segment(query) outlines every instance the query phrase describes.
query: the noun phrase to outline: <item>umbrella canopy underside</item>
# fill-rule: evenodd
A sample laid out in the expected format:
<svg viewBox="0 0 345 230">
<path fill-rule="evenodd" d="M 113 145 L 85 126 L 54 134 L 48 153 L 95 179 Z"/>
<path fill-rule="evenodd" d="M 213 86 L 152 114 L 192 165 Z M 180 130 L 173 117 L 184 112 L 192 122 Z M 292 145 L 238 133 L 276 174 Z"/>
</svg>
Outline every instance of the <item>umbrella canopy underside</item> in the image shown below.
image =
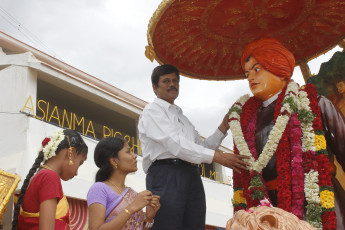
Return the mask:
<svg viewBox="0 0 345 230">
<path fill-rule="evenodd" d="M 345 37 L 345 1 L 329 0 L 260 0 L 256 1 L 250 0 L 164 0 L 160 5 L 150 20 L 148 31 L 148 40 L 149 46 L 146 47 L 146 56 L 151 60 L 155 59 L 161 64 L 168 63 L 177 67 L 183 75 L 194 78 L 210 80 L 233 80 L 244 78 L 240 64 L 240 56 L 245 46 L 254 40 L 265 37 L 272 37 L 278 40 L 294 54 L 297 64 L 308 61 L 331 49 Z"/>
</svg>

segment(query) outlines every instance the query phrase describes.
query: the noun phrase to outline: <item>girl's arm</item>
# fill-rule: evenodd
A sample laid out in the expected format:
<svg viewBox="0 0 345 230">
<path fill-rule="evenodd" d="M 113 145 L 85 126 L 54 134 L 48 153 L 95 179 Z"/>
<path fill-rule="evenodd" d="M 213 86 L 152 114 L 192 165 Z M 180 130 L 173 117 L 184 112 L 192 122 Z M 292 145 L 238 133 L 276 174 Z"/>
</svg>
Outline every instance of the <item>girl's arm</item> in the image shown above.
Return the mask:
<svg viewBox="0 0 345 230">
<path fill-rule="evenodd" d="M 48 230 L 55 229 L 55 219 L 57 204 L 58 203 L 57 198 L 53 198 L 42 202 L 40 205 L 39 220 L 39 230 Z"/>
<path fill-rule="evenodd" d="M 113 219 L 107 223 L 105 223 L 105 219 L 106 207 L 103 205 L 98 203 L 94 203 L 89 206 L 89 230 L 120 230 L 126 223 L 133 213 L 138 211 L 147 205 L 148 205 L 152 198 L 152 193 L 146 190 L 139 193 L 133 202 L 129 205 L 118 215 Z"/>
<path fill-rule="evenodd" d="M 110 222 L 106 223 L 105 222 L 105 218 L 106 208 L 102 204 L 96 203 L 94 203 L 89 206 L 89 229 L 92 230 L 105 230 L 109 229 L 114 230 L 120 229 L 124 226 L 127 221 L 131 216 L 131 215 L 124 211 L 123 211 L 112 220 Z M 134 211 L 127 209 L 131 214 Z"/>
</svg>

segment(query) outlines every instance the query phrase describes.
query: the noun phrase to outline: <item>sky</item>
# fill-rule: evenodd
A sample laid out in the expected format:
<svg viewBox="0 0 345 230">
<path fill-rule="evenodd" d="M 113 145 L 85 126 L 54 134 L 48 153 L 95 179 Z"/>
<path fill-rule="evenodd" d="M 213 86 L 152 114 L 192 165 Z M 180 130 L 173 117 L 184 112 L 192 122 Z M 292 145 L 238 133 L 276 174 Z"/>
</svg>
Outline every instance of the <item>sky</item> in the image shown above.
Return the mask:
<svg viewBox="0 0 345 230">
<path fill-rule="evenodd" d="M 155 97 L 151 85 L 150 77 L 153 68 L 159 64 L 155 60 L 152 64 L 144 55 L 147 42 L 147 30 L 150 19 L 161 1 L 157 0 L 67 0 L 0 0 L 0 30 L 5 33 L 46 53 L 68 64 L 148 102 L 152 102 Z M 180 106 L 202 136 L 206 137 L 212 134 L 218 126 L 231 105 L 241 96 L 245 94 L 251 94 L 246 80 L 228 81 L 212 81 L 191 79 L 182 76 L 180 82 L 180 94 L 175 103 Z M 329 60 L 335 51 L 341 50 L 337 47 L 329 52 L 308 63 L 312 73 L 317 74 L 321 63 Z M 299 67 L 296 67 L 292 78 L 301 85 L 305 84 Z M 233 149 L 231 131 L 222 144 L 228 148 Z"/>
</svg>

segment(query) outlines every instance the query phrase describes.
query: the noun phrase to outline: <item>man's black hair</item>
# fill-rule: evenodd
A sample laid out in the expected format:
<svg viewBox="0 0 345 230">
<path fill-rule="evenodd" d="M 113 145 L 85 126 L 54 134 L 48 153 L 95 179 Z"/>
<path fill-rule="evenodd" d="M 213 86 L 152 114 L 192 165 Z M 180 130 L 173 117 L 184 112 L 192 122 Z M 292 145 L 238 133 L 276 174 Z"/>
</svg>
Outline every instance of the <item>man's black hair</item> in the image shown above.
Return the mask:
<svg viewBox="0 0 345 230">
<path fill-rule="evenodd" d="M 159 78 L 164 75 L 174 73 L 176 74 L 179 80 L 180 80 L 180 77 L 179 72 L 177 68 L 169 64 L 164 64 L 166 65 L 161 65 L 154 68 L 152 72 L 151 79 L 152 84 L 155 84 L 153 85 L 158 86 Z"/>
</svg>

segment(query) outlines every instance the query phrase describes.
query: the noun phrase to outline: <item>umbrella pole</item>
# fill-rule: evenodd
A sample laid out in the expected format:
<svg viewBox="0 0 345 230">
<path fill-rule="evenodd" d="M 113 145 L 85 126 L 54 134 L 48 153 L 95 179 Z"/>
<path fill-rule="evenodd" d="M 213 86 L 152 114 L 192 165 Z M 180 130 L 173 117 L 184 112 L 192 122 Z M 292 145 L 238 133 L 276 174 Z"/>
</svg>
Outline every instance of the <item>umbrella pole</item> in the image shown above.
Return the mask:
<svg viewBox="0 0 345 230">
<path fill-rule="evenodd" d="M 343 52 L 345 52 L 345 39 L 343 39 L 339 44 L 340 47 L 343 48 Z"/>
<path fill-rule="evenodd" d="M 299 66 L 301 70 L 305 83 L 306 83 L 309 77 L 311 77 L 311 72 L 307 63 L 308 62 L 303 61 L 305 62 L 301 62 Z"/>
</svg>

